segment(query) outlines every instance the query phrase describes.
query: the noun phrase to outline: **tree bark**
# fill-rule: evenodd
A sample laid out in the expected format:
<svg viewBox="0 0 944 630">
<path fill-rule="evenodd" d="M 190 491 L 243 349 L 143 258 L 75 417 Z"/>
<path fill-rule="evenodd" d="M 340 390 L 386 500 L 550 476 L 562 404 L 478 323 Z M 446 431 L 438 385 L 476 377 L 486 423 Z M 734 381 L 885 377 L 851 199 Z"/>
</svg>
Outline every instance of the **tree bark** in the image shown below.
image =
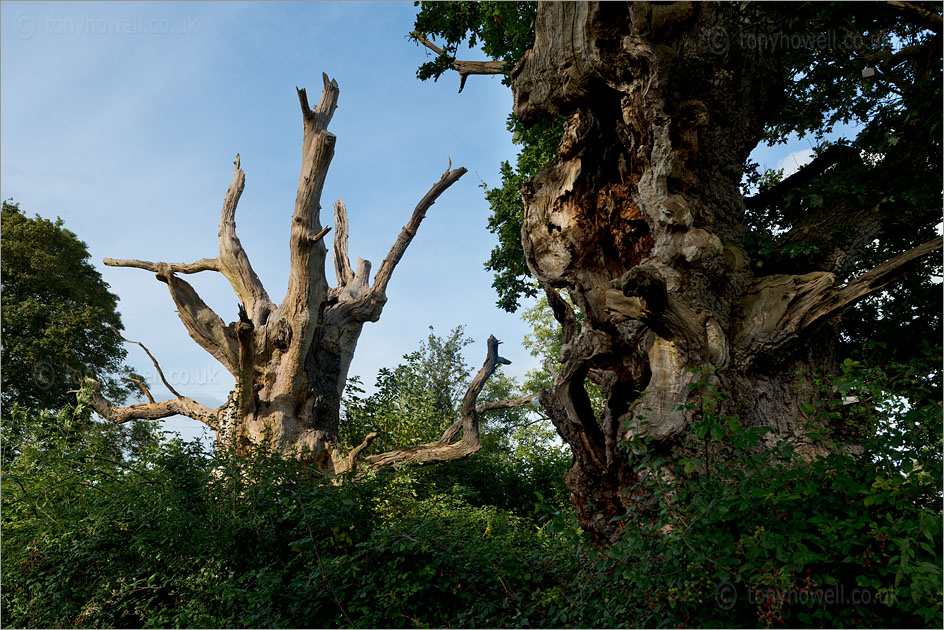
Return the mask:
<svg viewBox="0 0 944 630">
<path fill-rule="evenodd" d="M 162 418 L 181 413 L 216 429 L 219 443 L 234 446 L 242 455 L 262 447 L 303 458 L 331 475 L 354 470 L 358 465 L 375 468 L 403 462 L 432 462 L 456 459 L 478 450 L 477 416 L 476 397 L 498 363 L 507 362 L 497 355 L 498 340 L 490 338 L 486 363 L 470 387 L 463 405 L 463 419 L 437 443 L 358 459 L 372 437 L 348 453 L 338 447 L 339 413 L 342 393 L 363 323 L 378 320 L 386 302 L 386 289 L 396 267 L 415 236 L 427 212 L 441 194 L 466 173 L 466 168 L 449 168 L 422 198 L 370 283 L 370 261 L 359 260 L 355 271 L 348 258 L 348 222 L 346 206 L 339 199 L 334 206 L 335 235 L 333 249 L 337 286 L 329 287 L 325 272 L 327 252 L 323 239 L 329 229 L 320 223 L 320 197 L 337 138 L 327 130 L 340 96 L 338 84 L 324 75 L 324 90 L 315 108 L 310 107 L 305 89 L 297 90 L 303 121 L 302 164 L 289 238 L 290 276 L 286 293 L 280 304 L 273 304 L 236 236 L 235 212 L 246 181 L 237 154 L 233 180 L 225 196 L 221 213 L 217 256 L 190 263 L 174 263 L 105 259 L 105 265 L 151 270 L 167 286 L 190 336 L 233 375 L 237 383 L 227 402 L 218 409 L 208 409 L 171 389 L 175 399 L 156 403 L 146 390 L 150 402 L 120 408 L 104 398 L 93 382 L 89 397 L 98 414 L 116 423 L 142 418 Z M 201 299 L 191 285 L 177 275 L 216 270 L 228 279 L 239 301 L 239 318 L 228 325 Z M 519 399 L 489 404 L 488 409 L 524 404 Z M 462 438 L 452 442 L 461 430 Z"/>
<path fill-rule="evenodd" d="M 699 379 L 727 393 L 724 412 L 738 415 L 746 426 L 770 427 L 769 440 L 792 440 L 803 457 L 822 452 L 823 446 L 805 440 L 800 404 L 816 395 L 798 372 L 812 374 L 832 367 L 830 318 L 900 276 L 908 262 L 941 246 L 939 237 L 838 288 L 830 271 L 757 277 L 743 248 L 745 201 L 739 189 L 743 165 L 782 93 L 777 52 L 728 46 L 741 28 L 762 29 L 765 22 L 744 20 L 738 4 L 585 3 L 540 3 L 537 14 L 535 43 L 511 74 L 516 116 L 524 125 L 549 116 L 566 116 L 565 132 L 555 161 L 525 184 L 522 241 L 529 268 L 545 289 L 564 334 L 563 367 L 538 399 L 575 455 L 566 479 L 581 521 L 600 544 L 617 535 L 611 520 L 631 507 L 637 474 L 625 441 L 634 436 L 650 438 L 653 448 L 668 460 L 691 456 L 685 445 L 697 412 L 695 384 Z M 602 413 L 595 416 L 585 389 L 587 379 L 598 384 L 607 402 Z M 581 324 L 556 292 L 566 290 L 583 317 Z"/>
</svg>

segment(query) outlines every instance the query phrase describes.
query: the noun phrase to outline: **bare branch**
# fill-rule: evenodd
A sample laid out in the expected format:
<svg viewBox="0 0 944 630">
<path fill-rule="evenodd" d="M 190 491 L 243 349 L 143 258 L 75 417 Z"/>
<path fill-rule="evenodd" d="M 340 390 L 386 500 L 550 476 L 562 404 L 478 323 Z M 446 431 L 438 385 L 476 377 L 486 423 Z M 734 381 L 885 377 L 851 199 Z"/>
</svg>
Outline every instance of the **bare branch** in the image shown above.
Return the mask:
<svg viewBox="0 0 944 630">
<path fill-rule="evenodd" d="M 481 404 L 476 406 L 475 410 L 478 415 L 493 410 L 518 407 L 530 404 L 534 398 L 535 394 L 529 394 L 518 398 L 495 401 Z M 460 418 L 447 428 L 436 444 L 442 445 L 449 444 L 463 427 L 464 423 L 464 419 Z"/>
<path fill-rule="evenodd" d="M 257 325 L 262 325 L 270 312 L 274 307 L 258 276 L 254 271 L 236 233 L 235 212 L 245 185 L 245 173 L 240 167 L 240 155 L 236 155 L 233 180 L 226 193 L 220 217 L 218 240 L 219 248 L 218 269 L 229 281 L 235 293 Z"/>
<path fill-rule="evenodd" d="M 103 259 L 105 266 L 139 268 L 159 274 L 164 265 L 172 273 L 192 274 L 204 271 L 221 271 L 218 259 L 214 258 L 204 258 L 192 263 L 172 263 L 154 262 L 131 259 L 115 259 L 107 257 Z"/>
<path fill-rule="evenodd" d="M 305 88 L 300 89 L 296 87 L 302 113 L 305 120 L 311 118 L 312 114 L 307 96 L 307 93 Z"/>
<path fill-rule="evenodd" d="M 452 442 L 455 437 L 463 427 L 465 422 L 465 418 L 459 418 L 445 430 L 443 434 L 436 444 L 441 446 L 443 445 L 447 445 Z"/>
<path fill-rule="evenodd" d="M 139 387 L 150 403 L 154 403 L 156 402 L 146 385 L 141 380 L 126 376 L 121 376 L 121 379 L 131 382 L 135 383 Z M 78 390 L 74 390 L 69 393 L 74 393 Z"/>
<path fill-rule="evenodd" d="M 342 295 L 342 299 L 351 300 L 358 300 L 369 292 L 369 278 L 371 267 L 371 261 L 359 258 L 357 265 L 357 269 L 354 275 L 353 281 L 348 284 Z"/>
<path fill-rule="evenodd" d="M 383 302 L 387 285 L 394 270 L 416 233 L 429 208 L 433 205 L 440 195 L 468 171 L 465 167 L 445 171 L 439 181 L 435 183 L 421 200 L 415 208 L 409 221 L 403 229 L 384 260 L 376 275 L 371 293 Z"/>
<path fill-rule="evenodd" d="M 186 397 L 181 397 L 157 403 L 153 402 L 136 404 L 126 407 L 119 407 L 100 394 L 101 384 L 93 379 L 87 377 L 85 381 L 93 387 L 90 393 L 90 403 L 94 410 L 103 418 L 115 424 L 120 424 L 137 419 L 161 419 L 176 415 L 183 415 L 197 420 L 214 429 L 218 429 L 217 411 L 204 406 Z"/>
<path fill-rule="evenodd" d="M 320 101 L 314 109 L 309 109 L 307 95 L 304 89 L 299 89 L 298 94 L 303 113 L 303 155 L 295 206 L 292 218 L 290 245 L 290 274 L 287 292 L 279 308 L 282 315 L 294 318 L 319 309 L 327 294 L 327 284 L 324 274 L 326 249 L 321 239 L 323 228 L 320 222 L 320 200 L 327 171 L 334 154 L 336 137 L 326 129 L 337 106 L 339 91 L 337 82 L 323 75 L 324 87 Z"/>
<path fill-rule="evenodd" d="M 535 397 L 535 394 L 529 394 L 516 398 L 489 402 L 476 406 L 476 413 L 482 413 L 499 409 L 517 408 L 531 404 Z"/>
<path fill-rule="evenodd" d="M 338 199 L 334 205 L 334 221 L 335 231 L 333 247 L 333 251 L 336 274 L 339 292 L 354 279 L 354 273 L 351 267 L 348 249 L 349 228 L 346 207 L 342 199 Z"/>
<path fill-rule="evenodd" d="M 485 362 L 470 384 L 461 404 L 461 418 L 447 429 L 439 441 L 415 446 L 407 449 L 397 450 L 367 457 L 363 461 L 368 468 L 379 468 L 407 462 L 422 464 L 458 460 L 481 449 L 479 438 L 478 415 L 476 400 L 486 382 L 500 363 L 504 364 L 511 363 L 498 355 L 498 346 L 501 342 L 491 335 L 488 340 L 488 350 Z M 462 438 L 455 442 L 451 441 L 461 428 Z"/>
<path fill-rule="evenodd" d="M 942 237 L 939 236 L 881 264 L 851 281 L 844 287 L 828 294 L 815 309 L 811 309 L 804 317 L 802 327 L 807 327 L 831 317 L 901 277 L 909 264 L 934 251 L 942 248 Z"/>
<path fill-rule="evenodd" d="M 456 60 L 449 55 L 442 49 L 417 32 L 415 32 L 414 36 L 418 42 L 438 55 L 448 58 L 451 62 L 452 68 L 458 72 L 460 77 L 460 82 L 459 93 L 463 89 L 468 75 L 491 75 L 504 74 L 506 65 L 505 62 L 495 60 L 483 61 L 462 61 Z"/>
<path fill-rule="evenodd" d="M 314 330 L 329 294 L 325 270 L 327 250 L 323 241 L 324 229 L 320 221 L 320 200 L 326 175 L 334 153 L 336 137 L 326 129 L 337 106 L 339 91 L 337 82 L 323 75 L 324 87 L 319 104 L 313 109 L 309 109 L 307 95 L 304 90 L 298 90 L 300 104 L 303 112 L 303 126 L 302 161 L 294 210 L 292 216 L 290 239 L 290 269 L 286 293 L 274 315 L 280 324 L 266 328 L 273 343 L 276 335 L 283 341 L 287 342 L 282 352 L 281 367 L 276 377 L 275 390 L 299 388 L 304 377 L 304 364 L 314 338 Z M 284 331 L 288 331 L 290 335 L 282 337 Z"/>
<path fill-rule="evenodd" d="M 316 124 L 322 129 L 326 129 L 337 107 L 337 103 L 339 91 L 337 82 L 329 78 L 326 73 L 322 73 L 323 83 L 323 89 L 321 97 L 318 104 L 312 112 L 316 120 Z"/>
<path fill-rule="evenodd" d="M 736 361 L 742 368 L 762 358 L 783 358 L 789 354 L 784 350 L 815 330 L 819 325 L 903 275 L 908 265 L 923 256 L 942 247 L 942 237 L 938 237 L 887 261 L 838 289 L 834 288 L 835 276 L 826 272 L 815 272 L 803 275 L 777 275 L 761 278 L 752 290 L 745 295 L 741 303 L 743 328 L 735 333 Z"/>
<path fill-rule="evenodd" d="M 345 457 L 334 460 L 334 472 L 336 476 L 347 472 L 356 472 L 357 460 L 363 450 L 367 448 L 369 445 L 377 436 L 377 432 L 370 432 L 365 437 L 364 441 L 359 445 L 353 449 Z"/>
<path fill-rule="evenodd" d="M 179 399 L 182 395 L 172 387 L 166 379 L 162 370 L 158 362 L 151 352 L 140 342 L 127 339 L 122 336 L 119 331 L 106 322 L 105 326 L 112 330 L 118 336 L 119 340 L 125 343 L 132 343 L 137 345 L 142 348 L 147 355 L 151 360 L 161 380 L 167 389 Z M 135 379 L 126 379 L 138 383 L 141 388 L 145 389 L 145 393 L 151 402 L 155 402 L 144 385 Z"/>
<path fill-rule="evenodd" d="M 233 332 L 226 328 L 222 320 L 199 296 L 190 284 L 165 270 L 158 273 L 158 278 L 167 283 L 172 297 L 178 309 L 178 315 L 191 337 L 203 348 L 221 363 L 233 375 L 238 375 L 238 343 Z"/>
<path fill-rule="evenodd" d="M 330 226 L 326 226 L 320 231 L 316 234 L 309 236 L 310 242 L 314 243 L 322 240 L 332 228 Z"/>
</svg>

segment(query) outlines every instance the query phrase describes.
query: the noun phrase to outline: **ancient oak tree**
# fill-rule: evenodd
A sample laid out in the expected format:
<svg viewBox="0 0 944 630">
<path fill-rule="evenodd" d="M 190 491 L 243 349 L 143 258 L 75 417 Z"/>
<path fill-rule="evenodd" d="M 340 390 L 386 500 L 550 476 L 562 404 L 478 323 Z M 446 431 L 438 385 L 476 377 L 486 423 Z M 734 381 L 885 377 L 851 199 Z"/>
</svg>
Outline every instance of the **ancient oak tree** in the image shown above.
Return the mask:
<svg viewBox="0 0 944 630">
<path fill-rule="evenodd" d="M 632 438 L 648 438 L 651 451 L 667 462 L 692 459 L 693 427 L 700 415 L 696 382 L 726 393 L 719 413 L 740 418 L 745 425 L 769 429 L 766 440 L 792 442 L 802 457 L 823 453 L 843 442 L 855 446 L 857 428 L 847 423 L 824 427 L 832 442 L 807 439 L 808 407 L 818 396 L 812 377 L 836 372 L 839 342 L 853 334 L 837 326 L 840 315 L 901 277 L 942 245 L 932 226 L 940 221 L 941 15 L 911 3 L 793 5 L 787 10 L 771 3 L 590 3 L 538 3 L 530 48 L 510 71 L 515 124 L 526 128 L 565 120 L 556 156 L 522 187 L 523 207 L 517 218 L 526 267 L 543 289 L 563 331 L 562 366 L 538 399 L 575 455 L 567 480 L 582 523 L 600 542 L 612 539 L 612 520 L 633 506 L 639 471 L 628 446 Z M 858 139 L 826 150 L 807 168 L 755 197 L 745 198 L 741 185 L 749 155 L 761 139 L 783 140 L 790 132 L 826 133 L 836 121 L 864 119 Z M 442 36 L 451 55 L 465 32 L 485 38 L 502 16 L 485 14 L 484 25 L 467 23 L 467 12 L 432 4 L 421 9 L 415 39 Z M 606 401 L 602 411 L 594 414 L 585 387 L 596 383 Z M 464 63 L 445 58 L 436 71 L 463 71 Z M 513 54 L 513 43 L 495 36 L 494 48 Z"/>
<path fill-rule="evenodd" d="M 489 338 L 486 362 L 470 385 L 462 406 L 462 418 L 436 442 L 358 459 L 373 436 L 348 453 L 337 447 L 341 396 L 363 323 L 378 321 L 385 304 L 387 284 L 428 211 L 441 194 L 467 172 L 465 168 L 449 169 L 422 197 L 370 283 L 371 262 L 362 259 L 352 268 L 348 253 L 348 217 L 342 200 L 334 203 L 334 263 L 338 285 L 330 287 L 326 278 L 327 248 L 322 239 L 331 228 L 321 225 L 320 199 L 337 138 L 327 130 L 338 103 L 339 85 L 325 75 L 323 92 L 317 105 L 311 109 L 305 89 L 297 90 L 303 121 L 302 163 L 290 234 L 290 275 L 286 294 L 279 304 L 272 301 L 252 267 L 236 233 L 235 212 L 246 181 L 237 155 L 232 183 L 226 193 L 220 218 L 218 255 L 188 264 L 105 258 L 105 265 L 138 268 L 153 272 L 167 286 L 182 321 L 193 340 L 217 360 L 235 377 L 235 387 L 226 403 L 215 410 L 179 394 L 168 385 L 175 398 L 158 403 L 146 392 L 149 402 L 119 408 L 94 390 L 91 399 L 96 412 L 112 422 L 161 418 L 178 414 L 199 420 L 216 431 L 218 439 L 246 453 L 263 443 L 279 452 L 301 456 L 325 472 L 338 474 L 361 464 L 376 467 L 409 461 L 432 462 L 456 459 L 478 450 L 478 412 L 475 401 L 486 380 L 503 360 L 498 354 L 498 340 Z M 238 319 L 226 325 L 181 276 L 204 271 L 218 271 L 229 281 L 239 300 Z"/>
</svg>

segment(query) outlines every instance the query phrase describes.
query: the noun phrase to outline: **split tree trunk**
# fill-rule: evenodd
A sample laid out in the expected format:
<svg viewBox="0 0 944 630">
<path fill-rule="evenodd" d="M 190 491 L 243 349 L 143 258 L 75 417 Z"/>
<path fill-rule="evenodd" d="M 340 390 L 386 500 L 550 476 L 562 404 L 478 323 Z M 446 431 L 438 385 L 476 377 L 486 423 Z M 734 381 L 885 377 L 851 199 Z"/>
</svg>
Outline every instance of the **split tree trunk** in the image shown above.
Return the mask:
<svg viewBox="0 0 944 630">
<path fill-rule="evenodd" d="M 832 272 L 756 277 L 742 245 L 745 202 L 739 189 L 744 164 L 780 94 L 780 70 L 771 52 L 730 47 L 740 28 L 762 28 L 738 18 L 736 6 L 681 2 L 672 4 L 608 3 L 542 3 L 538 7 L 535 44 L 512 73 L 516 116 L 526 125 L 542 117 L 566 116 L 565 130 L 556 160 L 525 185 L 522 240 L 529 268 L 544 287 L 563 332 L 562 369 L 539 399 L 575 456 L 566 479 L 583 525 L 602 543 L 614 535 L 609 519 L 626 513 L 636 476 L 622 444 L 630 436 L 648 436 L 667 459 L 683 458 L 695 411 L 691 407 L 695 370 L 708 366 L 712 385 L 730 394 L 725 412 L 738 415 L 746 425 L 771 427 L 770 440 L 792 439 L 802 455 L 810 456 L 823 446 L 805 441 L 799 405 L 816 395 L 798 372 L 812 374 L 833 367 L 828 319 L 896 277 L 907 262 L 940 246 L 939 238 L 839 288 Z M 587 378 L 599 385 L 606 399 L 605 410 L 595 417 L 584 386 Z M 581 325 L 557 292 L 565 290 L 584 317 Z"/>
<path fill-rule="evenodd" d="M 237 154 L 233 179 L 225 197 L 220 220 L 219 255 L 189 264 L 107 259 L 105 265 L 140 268 L 157 273 L 157 278 L 167 284 L 180 316 L 191 337 L 233 375 L 237 383 L 226 404 L 217 409 L 207 408 L 168 387 L 177 398 L 157 403 L 144 387 L 149 402 L 119 408 L 93 390 L 92 403 L 100 415 L 114 422 L 182 414 L 196 419 L 215 429 L 220 443 L 233 445 L 244 455 L 263 445 L 276 451 L 302 457 L 325 472 L 335 474 L 352 471 L 373 436 L 348 453 L 338 447 L 340 400 L 363 323 L 378 320 L 387 299 L 385 291 L 392 275 L 430 207 L 442 193 L 467 172 L 465 168 L 448 169 L 419 202 L 370 284 L 371 262 L 361 259 L 354 270 L 348 258 L 348 223 L 345 205 L 339 199 L 334 206 L 334 261 L 338 286 L 328 286 L 325 268 L 327 253 L 323 238 L 329 229 L 320 222 L 320 197 L 337 138 L 327 130 L 337 105 L 339 86 L 325 75 L 320 103 L 310 108 L 305 89 L 298 90 L 303 122 L 302 166 L 290 232 L 290 275 L 286 295 L 278 305 L 271 300 L 250 263 L 235 232 L 235 211 L 246 180 Z M 508 362 L 497 354 L 498 341 L 491 337 L 485 365 L 473 381 L 463 403 L 462 416 L 436 443 L 365 457 L 362 464 L 374 468 L 404 462 L 433 462 L 457 459 L 478 450 L 478 414 L 489 409 L 526 404 L 529 398 L 476 407 L 476 397 L 498 364 Z M 239 300 L 239 320 L 226 325 L 179 275 L 214 270 L 226 276 Z"/>
</svg>

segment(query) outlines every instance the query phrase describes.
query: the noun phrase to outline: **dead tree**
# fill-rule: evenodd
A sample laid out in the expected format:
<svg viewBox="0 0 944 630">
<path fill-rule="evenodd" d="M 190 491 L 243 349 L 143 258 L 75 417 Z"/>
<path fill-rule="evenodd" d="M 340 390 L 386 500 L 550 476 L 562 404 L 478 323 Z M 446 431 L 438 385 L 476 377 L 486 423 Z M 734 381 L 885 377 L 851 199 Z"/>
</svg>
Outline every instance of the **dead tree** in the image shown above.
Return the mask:
<svg viewBox="0 0 944 630">
<path fill-rule="evenodd" d="M 105 265 L 146 269 L 167 285 L 180 318 L 193 340 L 224 366 L 235 379 L 235 387 L 225 404 L 215 410 L 181 395 L 168 386 L 175 398 L 157 403 L 145 388 L 149 402 L 119 408 L 103 397 L 93 382 L 92 405 L 101 416 L 115 423 L 183 415 L 200 421 L 216 431 L 219 440 L 247 454 L 263 442 L 279 452 L 301 456 L 325 472 L 341 473 L 357 467 L 358 458 L 373 436 L 348 453 L 337 447 L 341 396 L 363 323 L 378 321 L 387 300 L 386 290 L 393 273 L 427 213 L 439 196 L 467 172 L 465 168 L 448 169 L 421 199 L 370 283 L 371 262 L 359 259 L 355 270 L 348 257 L 348 219 L 343 201 L 335 202 L 333 255 L 338 285 L 330 287 L 325 276 L 327 249 L 322 239 L 331 228 L 321 225 L 320 199 L 337 138 L 327 130 L 338 103 L 338 83 L 324 75 L 324 87 L 319 103 L 311 109 L 304 89 L 298 90 L 304 129 L 302 164 L 290 233 L 290 275 L 286 294 L 278 305 L 271 300 L 236 235 L 235 212 L 246 181 L 237 154 L 233 179 L 225 196 L 219 224 L 219 253 L 188 264 L 105 258 Z M 434 462 L 458 459 L 478 450 L 478 412 L 475 401 L 486 380 L 503 360 L 498 354 L 498 340 L 489 338 L 486 362 L 471 384 L 462 406 L 462 417 L 438 442 L 363 458 L 361 466 L 378 467 L 404 462 Z M 238 320 L 226 324 L 180 276 L 205 271 L 218 271 L 229 281 L 239 301 Z M 522 401 L 508 401 L 488 407 L 515 406 Z"/>
</svg>

